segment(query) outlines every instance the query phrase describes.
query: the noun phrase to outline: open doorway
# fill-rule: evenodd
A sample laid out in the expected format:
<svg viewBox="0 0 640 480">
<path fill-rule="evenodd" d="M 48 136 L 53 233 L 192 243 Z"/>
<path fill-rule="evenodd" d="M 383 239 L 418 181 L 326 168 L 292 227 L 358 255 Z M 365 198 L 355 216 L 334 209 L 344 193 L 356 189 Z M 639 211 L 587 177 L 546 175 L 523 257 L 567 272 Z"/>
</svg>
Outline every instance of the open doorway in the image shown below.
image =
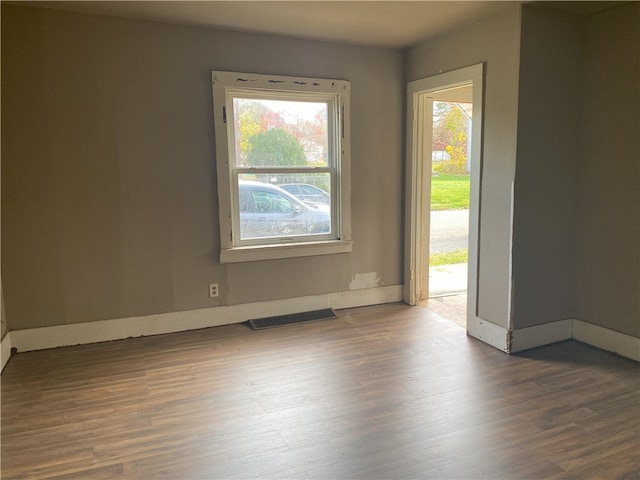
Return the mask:
<svg viewBox="0 0 640 480">
<path fill-rule="evenodd" d="M 421 298 L 421 304 L 462 327 L 466 327 L 468 268 L 468 251 L 472 124 L 473 118 L 472 85 L 468 84 L 459 87 L 433 92 L 429 95 L 433 102 L 433 120 L 424 128 L 431 128 L 431 154 L 430 208 L 422 214 L 430 216 L 430 237 L 428 243 L 429 253 L 422 258 L 428 263 L 423 267 L 428 270 L 428 293 L 425 298 Z"/>
<path fill-rule="evenodd" d="M 432 175 L 435 156 L 446 157 L 434 145 L 434 111 L 436 116 L 444 114 L 444 109 L 437 102 L 448 103 L 447 109 L 457 108 L 456 114 L 469 115 L 473 121 L 467 123 L 464 167 L 468 176 L 468 206 L 465 219 L 467 230 L 466 267 L 461 267 L 467 278 L 457 279 L 463 283 L 461 291 L 466 291 L 466 298 L 462 301 L 461 309 L 466 320 L 475 319 L 477 314 L 478 242 L 480 199 L 481 136 L 482 118 L 482 88 L 483 64 L 458 70 L 411 82 L 408 86 L 408 134 L 406 236 L 405 278 L 404 301 L 414 306 L 429 298 L 431 291 L 430 283 L 436 282 L 430 275 L 430 259 L 432 238 L 431 231 L 432 215 L 431 209 Z M 463 246 L 452 250 L 464 250 Z M 451 150 L 449 157 L 456 153 Z"/>
</svg>

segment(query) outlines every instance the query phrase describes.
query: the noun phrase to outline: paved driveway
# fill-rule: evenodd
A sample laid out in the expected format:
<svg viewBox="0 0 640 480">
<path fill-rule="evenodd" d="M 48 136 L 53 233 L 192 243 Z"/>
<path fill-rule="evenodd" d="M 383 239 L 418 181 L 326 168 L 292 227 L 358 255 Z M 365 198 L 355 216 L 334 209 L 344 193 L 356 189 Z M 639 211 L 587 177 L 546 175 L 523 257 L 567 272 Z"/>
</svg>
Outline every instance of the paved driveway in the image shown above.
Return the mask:
<svg viewBox="0 0 640 480">
<path fill-rule="evenodd" d="M 430 254 L 443 253 L 460 249 L 464 249 L 468 247 L 468 233 L 469 209 L 465 210 L 453 210 L 435 211 L 431 212 L 431 229 Z"/>
<path fill-rule="evenodd" d="M 468 228 L 469 210 L 448 210 L 444 211 L 431 211 L 430 255 L 468 248 Z M 467 287 L 467 263 L 461 264 L 429 267 L 429 296 L 434 297 L 456 293 L 465 292 Z"/>
</svg>

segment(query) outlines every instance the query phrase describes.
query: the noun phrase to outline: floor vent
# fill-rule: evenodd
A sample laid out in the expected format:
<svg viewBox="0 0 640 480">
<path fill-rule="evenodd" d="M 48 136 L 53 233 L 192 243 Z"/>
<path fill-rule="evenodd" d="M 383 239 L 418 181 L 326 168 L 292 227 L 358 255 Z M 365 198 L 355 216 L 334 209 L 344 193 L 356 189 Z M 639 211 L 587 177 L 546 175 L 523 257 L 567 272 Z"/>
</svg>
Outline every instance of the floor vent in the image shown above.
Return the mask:
<svg viewBox="0 0 640 480">
<path fill-rule="evenodd" d="M 253 329 L 256 330 L 296 323 L 314 320 L 335 319 L 337 317 L 333 309 L 322 309 L 324 310 L 319 310 L 283 315 L 249 320 L 248 322 Z"/>
</svg>

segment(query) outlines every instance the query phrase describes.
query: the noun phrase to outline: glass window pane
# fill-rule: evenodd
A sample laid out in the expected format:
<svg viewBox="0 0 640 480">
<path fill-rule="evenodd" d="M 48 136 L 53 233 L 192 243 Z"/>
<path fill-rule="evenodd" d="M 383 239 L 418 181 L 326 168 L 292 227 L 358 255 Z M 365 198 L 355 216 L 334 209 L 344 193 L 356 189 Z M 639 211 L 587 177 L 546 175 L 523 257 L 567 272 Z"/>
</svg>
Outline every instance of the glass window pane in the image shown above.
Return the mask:
<svg viewBox="0 0 640 480">
<path fill-rule="evenodd" d="M 238 184 L 240 204 L 239 219 L 241 240 L 267 238 L 331 234 L 330 173 L 309 173 L 283 174 L 274 172 L 273 174 L 240 174 Z M 311 193 L 302 193 L 298 187 L 302 185 L 310 187 Z"/>
<path fill-rule="evenodd" d="M 234 98 L 235 163 L 237 167 L 323 167 L 328 165 L 328 104 L 324 102 L 273 100 L 248 98 Z"/>
</svg>

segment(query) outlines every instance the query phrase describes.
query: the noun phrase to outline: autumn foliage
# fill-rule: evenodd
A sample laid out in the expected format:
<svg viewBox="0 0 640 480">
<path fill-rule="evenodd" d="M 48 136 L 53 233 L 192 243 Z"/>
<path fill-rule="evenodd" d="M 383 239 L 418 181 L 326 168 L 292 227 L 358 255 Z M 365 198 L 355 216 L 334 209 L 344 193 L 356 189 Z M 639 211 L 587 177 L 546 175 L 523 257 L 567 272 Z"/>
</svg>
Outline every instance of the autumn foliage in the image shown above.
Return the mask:
<svg viewBox="0 0 640 480">
<path fill-rule="evenodd" d="M 310 165 L 321 166 L 327 164 L 327 123 L 325 115 L 317 114 L 311 119 L 304 118 L 286 119 L 279 113 L 269 108 L 268 103 L 251 99 L 235 99 L 236 160 L 239 165 L 250 166 L 291 166 Z"/>
<path fill-rule="evenodd" d="M 434 110 L 433 143 L 432 150 L 437 151 L 445 151 L 448 155 L 448 159 L 438 162 L 433 162 L 432 167 L 434 172 L 450 174 L 467 174 L 467 138 L 468 124 L 469 120 L 460 105 L 450 102 L 434 102 Z"/>
</svg>

